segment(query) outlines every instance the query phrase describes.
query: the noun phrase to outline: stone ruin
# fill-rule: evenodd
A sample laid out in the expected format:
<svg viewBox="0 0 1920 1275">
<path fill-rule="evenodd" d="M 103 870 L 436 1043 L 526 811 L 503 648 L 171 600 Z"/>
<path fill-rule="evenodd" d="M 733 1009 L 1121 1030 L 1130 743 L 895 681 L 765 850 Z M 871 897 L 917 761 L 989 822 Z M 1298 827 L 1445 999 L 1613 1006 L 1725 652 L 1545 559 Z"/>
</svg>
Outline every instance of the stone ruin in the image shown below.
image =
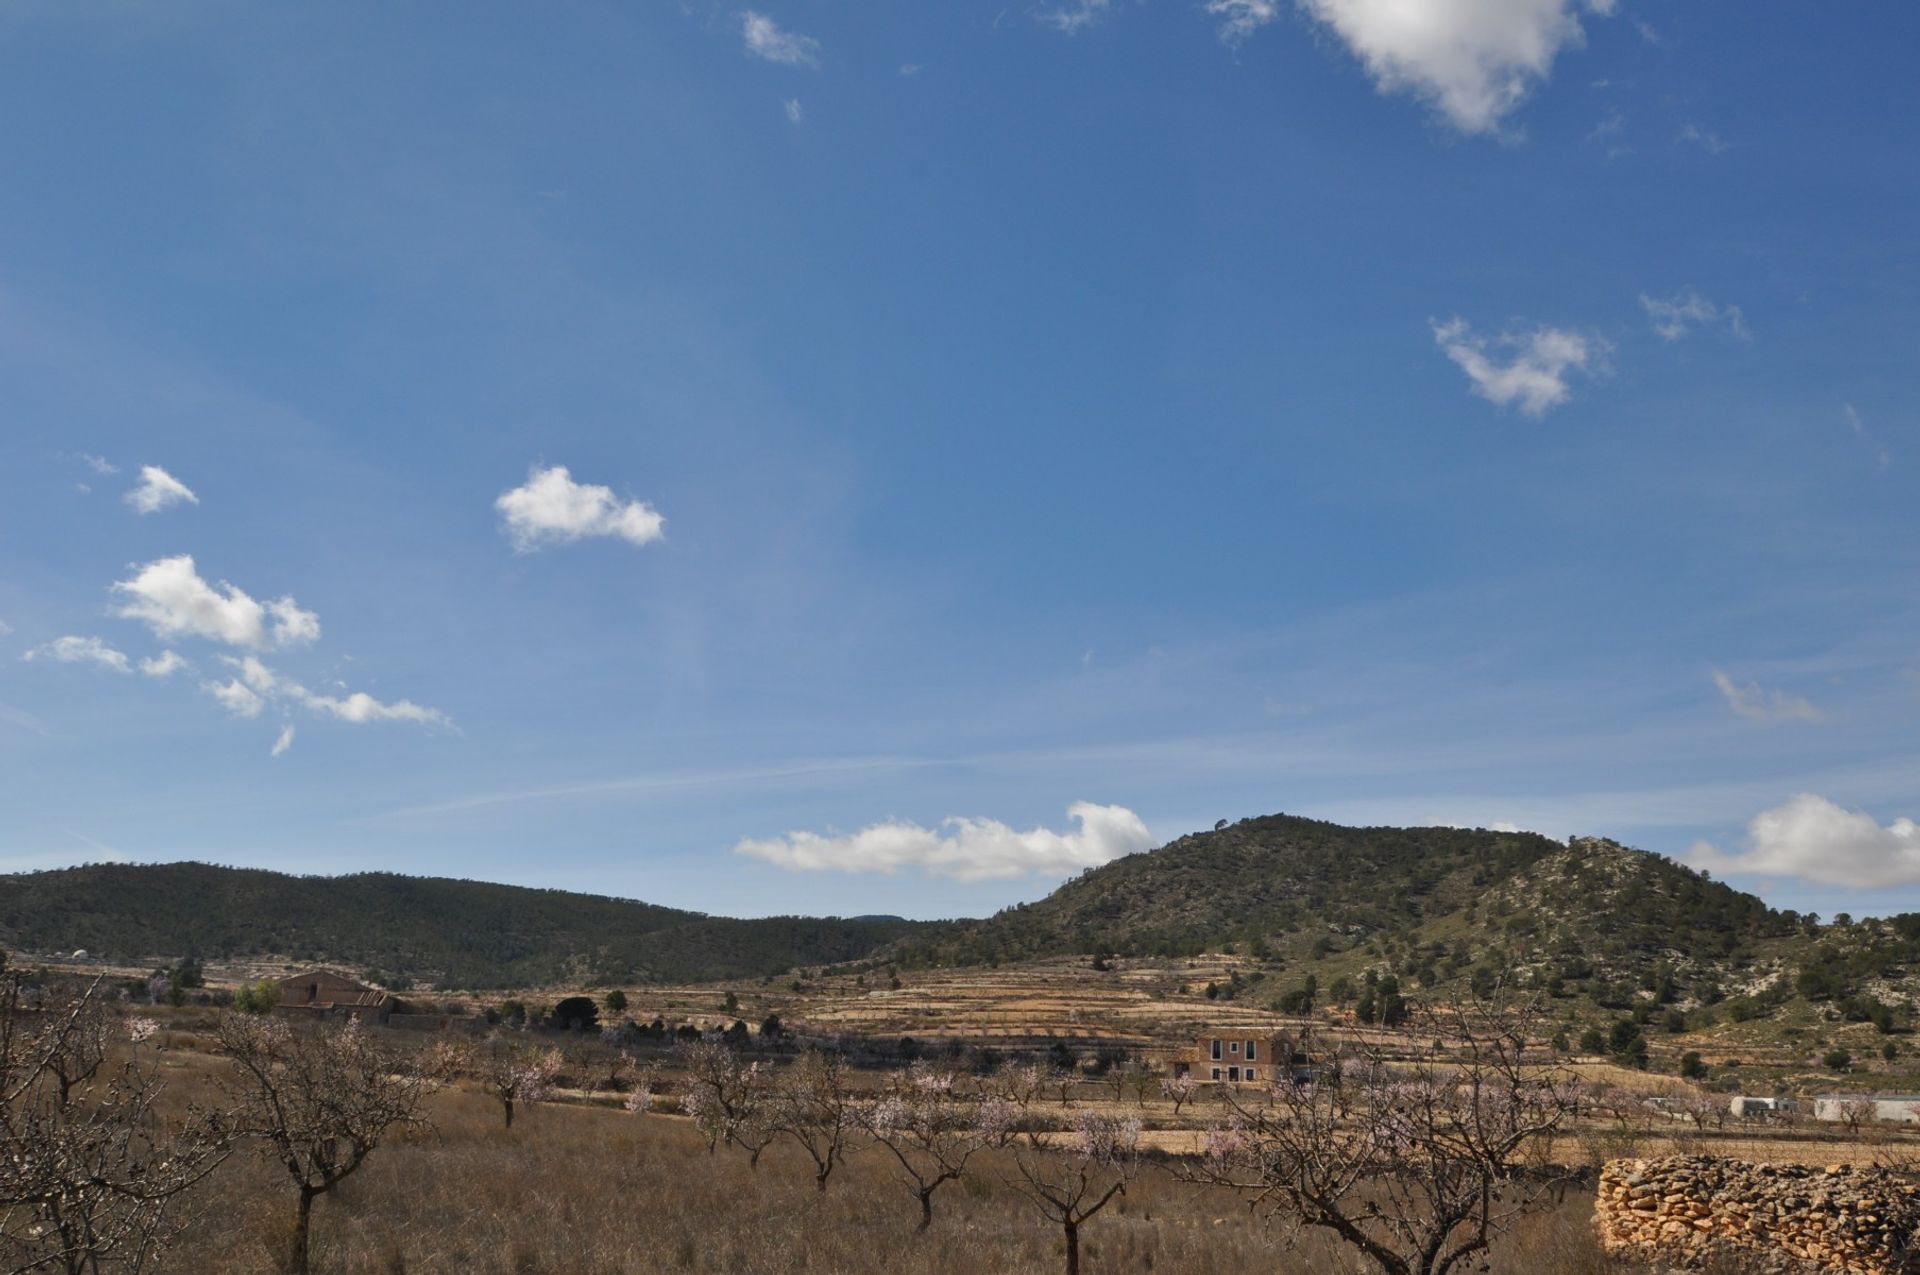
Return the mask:
<svg viewBox="0 0 1920 1275">
<path fill-rule="evenodd" d="M 1599 1180 L 1595 1219 L 1602 1245 L 1609 1253 L 1667 1270 L 1733 1269 L 1781 1275 L 1810 1275 L 1814 1272 L 1878 1275 L 1920 1272 L 1920 1181 L 1885 1170 L 1753 1163 L 1707 1156 L 1608 1161 Z"/>
</svg>

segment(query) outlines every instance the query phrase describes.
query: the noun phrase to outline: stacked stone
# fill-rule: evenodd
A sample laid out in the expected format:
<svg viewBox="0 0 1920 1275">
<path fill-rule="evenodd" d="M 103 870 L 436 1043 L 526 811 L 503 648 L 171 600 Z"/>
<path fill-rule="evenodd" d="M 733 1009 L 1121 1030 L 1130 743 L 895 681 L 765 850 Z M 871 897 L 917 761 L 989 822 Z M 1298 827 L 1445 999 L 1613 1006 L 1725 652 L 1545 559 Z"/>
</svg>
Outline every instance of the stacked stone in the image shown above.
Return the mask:
<svg viewBox="0 0 1920 1275">
<path fill-rule="evenodd" d="M 1747 1269 L 1770 1272 L 1843 1272 L 1847 1275 L 1888 1275 L 1920 1269 L 1908 1251 L 1920 1246 L 1920 1184 L 1884 1170 L 1857 1171 L 1843 1164 L 1820 1169 L 1796 1165 L 1757 1164 L 1716 1158 L 1678 1156 L 1651 1160 L 1613 1160 L 1604 1167 L 1598 1189 L 1595 1218 L 1603 1246 L 1611 1253 L 1660 1266 L 1692 1269 L 1736 1259 Z"/>
</svg>

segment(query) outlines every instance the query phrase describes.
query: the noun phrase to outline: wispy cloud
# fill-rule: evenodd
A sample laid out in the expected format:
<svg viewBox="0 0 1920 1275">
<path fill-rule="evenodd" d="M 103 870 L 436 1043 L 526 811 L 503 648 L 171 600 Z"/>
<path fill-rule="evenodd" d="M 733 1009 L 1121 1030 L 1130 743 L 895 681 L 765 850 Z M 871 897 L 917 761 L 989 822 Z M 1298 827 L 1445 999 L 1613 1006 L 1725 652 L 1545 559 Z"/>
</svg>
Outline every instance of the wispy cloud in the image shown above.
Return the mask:
<svg viewBox="0 0 1920 1275">
<path fill-rule="evenodd" d="M 1904 816 L 1885 826 L 1864 811 L 1848 810 L 1823 797 L 1803 792 L 1785 803 L 1756 815 L 1748 825 L 1748 847 L 1744 852 L 1724 853 L 1706 841 L 1696 843 L 1686 857 L 1694 866 L 1724 874 L 1793 877 L 1814 882 L 1858 888 L 1882 888 L 1920 885 L 1920 826 Z"/>
<path fill-rule="evenodd" d="M 281 675 L 253 656 L 238 658 L 223 655 L 221 659 L 235 674 L 226 683 L 207 681 L 201 687 L 238 716 L 253 717 L 270 701 L 288 702 L 321 716 L 353 724 L 396 721 L 448 727 L 452 723 L 443 712 L 404 699 L 385 703 L 362 691 L 339 696 L 315 693 L 299 682 Z"/>
<path fill-rule="evenodd" d="M 1040 874 L 1063 875 L 1152 848 L 1154 840 L 1143 821 L 1126 807 L 1076 802 L 1067 811 L 1078 827 L 1066 834 L 1039 827 L 1022 832 L 994 819 L 959 817 L 945 819 L 936 830 L 896 819 L 875 824 L 850 835 L 825 835 L 792 831 L 779 838 L 739 841 L 734 852 L 792 870 L 891 874 L 906 866 L 967 883 Z"/>
<path fill-rule="evenodd" d="M 159 466 L 145 465 L 141 467 L 139 483 L 123 495 L 123 501 L 141 515 L 152 514 L 182 503 L 199 504 L 197 494 Z"/>
<path fill-rule="evenodd" d="M 821 43 L 814 38 L 781 30 L 772 17 L 756 11 L 749 10 L 742 14 L 742 30 L 745 47 L 749 54 L 779 64 L 795 66 L 818 67 L 820 62 Z"/>
<path fill-rule="evenodd" d="M 642 500 L 620 501 L 609 487 L 576 483 L 565 466 L 534 466 L 526 483 L 501 494 L 494 502 L 517 552 L 529 553 L 550 545 L 568 543 L 590 537 L 613 537 L 642 546 L 664 538 L 664 517 Z"/>
<path fill-rule="evenodd" d="M 786 99 L 783 104 L 785 113 L 790 123 L 797 125 L 803 122 L 804 116 L 803 106 L 798 98 Z"/>
<path fill-rule="evenodd" d="M 283 726 L 270 751 L 270 756 L 277 758 L 286 753 L 292 746 L 295 736 L 295 727 L 290 724 Z"/>
<path fill-rule="evenodd" d="M 1230 45 L 1237 45 L 1249 38 L 1260 28 L 1277 20 L 1280 15 L 1279 0 L 1207 0 L 1204 11 L 1220 20 L 1219 34 L 1221 39 Z"/>
<path fill-rule="evenodd" d="M 1040 23 L 1066 34 L 1075 34 L 1097 23 L 1107 15 L 1111 8 L 1112 0 L 1069 0 L 1069 2 L 1045 7 L 1037 13 L 1036 18 Z"/>
<path fill-rule="evenodd" d="M 170 677 L 173 673 L 190 668 L 190 663 L 171 649 L 162 651 L 158 656 L 143 658 L 139 663 L 140 671 L 150 677 L 162 679 Z"/>
<path fill-rule="evenodd" d="M 132 672 L 128 657 L 122 652 L 108 645 L 100 637 L 67 635 L 24 652 L 22 659 L 28 661 L 43 659 L 64 663 L 92 663 L 119 673 Z"/>
<path fill-rule="evenodd" d="M 1614 12 L 1614 0 L 1396 0 L 1299 0 L 1306 11 L 1330 29 L 1360 58 L 1381 92 L 1408 92 L 1428 102 L 1454 127 L 1466 133 L 1493 133 L 1538 83 L 1546 79 L 1560 51 L 1583 44 L 1582 13 L 1605 16 Z"/>
<path fill-rule="evenodd" d="M 1723 324 L 1731 334 L 1743 340 L 1751 340 L 1751 333 L 1746 324 L 1741 307 L 1734 305 L 1717 305 L 1692 288 L 1686 288 L 1668 298 L 1655 298 L 1642 293 L 1639 298 L 1656 334 L 1668 342 L 1678 341 L 1696 327 Z"/>
<path fill-rule="evenodd" d="M 1712 672 L 1712 680 L 1727 704 L 1736 714 L 1751 721 L 1766 723 L 1789 721 L 1820 721 L 1825 715 L 1806 698 L 1775 690 L 1770 691 L 1752 683 L 1740 685 L 1722 670 Z"/>
<path fill-rule="evenodd" d="M 1728 145 L 1719 134 L 1697 123 L 1690 121 L 1685 123 L 1675 136 L 1676 144 L 1689 144 L 1698 146 L 1710 153 L 1717 154 L 1722 153 L 1728 149 Z"/>
<path fill-rule="evenodd" d="M 85 452 L 77 454 L 80 461 L 96 474 L 102 476 L 111 476 L 120 473 L 119 468 L 103 457 Z"/>
<path fill-rule="evenodd" d="M 1435 321 L 1431 325 L 1436 344 L 1466 373 L 1474 392 L 1501 407 L 1517 404 L 1522 412 L 1536 417 L 1571 398 L 1570 377 L 1576 373 L 1591 377 L 1605 373 L 1610 346 L 1598 336 L 1545 326 L 1489 340 L 1473 333 L 1465 320 L 1457 317 L 1443 323 Z M 1505 351 L 1505 358 L 1496 356 L 1492 351 Z"/>
<path fill-rule="evenodd" d="M 1875 456 L 1877 470 L 1884 471 L 1889 468 L 1892 462 L 1891 453 L 1867 427 L 1860 414 L 1851 403 L 1842 403 L 1845 418 L 1852 433 L 1871 448 Z"/>
</svg>

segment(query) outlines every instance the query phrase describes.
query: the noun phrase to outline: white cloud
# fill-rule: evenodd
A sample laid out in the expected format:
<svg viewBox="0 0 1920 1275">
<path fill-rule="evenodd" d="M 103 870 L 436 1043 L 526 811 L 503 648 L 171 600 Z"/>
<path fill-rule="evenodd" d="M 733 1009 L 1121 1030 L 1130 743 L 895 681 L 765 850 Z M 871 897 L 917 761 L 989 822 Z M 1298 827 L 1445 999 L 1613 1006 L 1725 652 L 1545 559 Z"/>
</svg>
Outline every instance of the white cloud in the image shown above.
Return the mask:
<svg viewBox="0 0 1920 1275">
<path fill-rule="evenodd" d="M 141 514 L 152 514 L 181 503 L 199 504 L 198 497 L 182 483 L 157 465 L 142 465 L 140 483 L 127 491 L 123 497 L 124 502 Z"/>
<path fill-rule="evenodd" d="M 1730 708 L 1741 717 L 1758 722 L 1799 721 L 1817 721 L 1823 718 L 1821 711 L 1804 698 L 1778 691 L 1768 691 L 1755 684 L 1738 685 L 1723 671 L 1715 670 L 1712 675 L 1714 683 Z"/>
<path fill-rule="evenodd" d="M 929 874 L 969 882 L 1037 874 L 1063 875 L 1153 847 L 1152 836 L 1138 816 L 1124 807 L 1077 802 L 1067 812 L 1080 827 L 1066 834 L 1039 827 L 1024 833 L 993 819 L 956 817 L 945 820 L 937 830 L 902 821 L 886 821 L 846 836 L 826 836 L 809 832 L 791 832 L 777 839 L 739 841 L 734 851 L 795 871 L 894 872 L 903 867 L 917 867 Z"/>
<path fill-rule="evenodd" d="M 565 466 L 534 466 L 525 485 L 501 493 L 494 505 L 503 518 L 506 530 L 519 552 L 531 552 L 549 544 L 571 542 L 587 537 L 613 536 L 640 546 L 663 538 L 664 518 L 646 503 L 636 500 L 621 503 L 609 487 L 575 483 Z"/>
<path fill-rule="evenodd" d="M 919 74 L 923 68 L 920 64 L 914 63 L 903 63 L 899 68 L 899 75 L 904 78 L 910 78 Z"/>
<path fill-rule="evenodd" d="M 1693 327 L 1724 323 L 1731 334 L 1743 340 L 1751 340 L 1751 333 L 1745 323 L 1742 310 L 1735 305 L 1719 306 L 1689 287 L 1667 299 L 1655 298 L 1641 293 L 1640 301 L 1657 335 L 1668 341 L 1676 341 L 1687 335 Z"/>
<path fill-rule="evenodd" d="M 1232 45 L 1238 45 L 1264 26 L 1276 21 L 1279 16 L 1279 0 L 1208 0 L 1204 7 L 1208 14 L 1222 19 L 1219 33 L 1222 40 Z"/>
<path fill-rule="evenodd" d="M 223 683 L 209 681 L 202 683 L 202 689 L 217 700 L 231 712 L 238 716 L 250 718 L 258 715 L 264 705 L 264 698 L 241 680 L 236 678 Z"/>
<path fill-rule="evenodd" d="M 317 715 L 355 724 L 385 721 L 405 721 L 428 725 L 451 725 L 443 712 L 404 699 L 385 703 L 364 692 L 352 692 L 340 697 L 315 693 L 297 681 L 281 676 L 255 657 L 221 657 L 223 662 L 236 671 L 236 677 L 218 690 L 208 683 L 207 689 L 237 711 L 243 711 L 235 705 L 250 705 L 242 715 L 251 716 L 267 701 L 274 700 L 298 705 Z"/>
<path fill-rule="evenodd" d="M 10 636 L 14 631 L 11 625 L 0 619 L 0 637 Z"/>
<path fill-rule="evenodd" d="M 214 587 L 199 576 L 191 555 L 180 555 L 141 565 L 130 579 L 113 584 L 112 591 L 126 599 L 116 614 L 145 622 L 163 639 L 188 634 L 255 649 L 312 643 L 321 634 L 317 614 L 300 609 L 290 596 L 263 604 L 224 580 Z"/>
<path fill-rule="evenodd" d="M 287 752 L 291 747 L 295 737 L 295 729 L 293 725 L 289 724 L 283 727 L 276 739 L 270 751 L 270 756 L 277 758 Z"/>
<path fill-rule="evenodd" d="M 1436 342 L 1467 375 L 1476 393 L 1502 407 L 1517 403 L 1522 411 L 1536 417 L 1570 398 L 1569 374 L 1577 372 L 1591 376 L 1605 373 L 1610 346 L 1597 336 L 1544 326 L 1527 333 L 1506 334 L 1493 342 L 1472 333 L 1466 321 L 1457 317 L 1445 323 L 1431 323 Z M 1511 350 L 1512 356 L 1503 363 L 1489 354 L 1490 345 Z"/>
<path fill-rule="evenodd" d="M 122 652 L 109 646 L 98 637 L 67 635 L 25 652 L 22 658 L 29 661 L 44 658 L 63 663 L 75 663 L 90 662 L 120 673 L 130 673 L 131 669 L 128 657 Z"/>
<path fill-rule="evenodd" d="M 169 677 L 174 673 L 191 667 L 189 662 L 169 648 L 157 656 L 142 659 L 139 663 L 140 671 L 147 676 L 164 679 Z"/>
<path fill-rule="evenodd" d="M 1073 34 L 1100 21 L 1110 10 L 1112 0 L 1070 0 L 1070 2 L 1042 10 L 1037 16 L 1040 22 L 1066 34 Z"/>
<path fill-rule="evenodd" d="M 798 98 L 784 100 L 784 111 L 790 122 L 797 125 L 803 121 L 804 113 L 802 105 Z"/>
<path fill-rule="evenodd" d="M 782 31 L 770 16 L 749 10 L 742 15 L 742 29 L 746 50 L 751 54 L 766 60 L 785 65 L 815 67 L 819 66 L 820 42 L 808 36 Z"/>
<path fill-rule="evenodd" d="M 79 459 L 91 470 L 95 473 L 102 476 L 110 476 L 119 473 L 119 468 L 103 457 L 87 453 L 79 453 Z"/>
<path fill-rule="evenodd" d="M 1749 848 L 1744 852 L 1726 855 L 1706 841 L 1695 844 L 1687 858 L 1694 866 L 1723 874 L 1796 877 L 1815 882 L 1859 888 L 1879 888 L 1920 884 L 1920 827 L 1905 816 L 1884 827 L 1866 812 L 1847 810 L 1823 797 L 1801 793 L 1782 805 L 1756 815 L 1748 825 Z"/>
<path fill-rule="evenodd" d="M 1455 128 L 1472 133 L 1492 132 L 1547 74 L 1560 50 L 1583 44 L 1582 11 L 1605 16 L 1613 11 L 1615 0 L 1299 0 L 1306 11 L 1328 27 L 1360 58 L 1382 92 L 1407 91 L 1431 103 Z"/>
</svg>

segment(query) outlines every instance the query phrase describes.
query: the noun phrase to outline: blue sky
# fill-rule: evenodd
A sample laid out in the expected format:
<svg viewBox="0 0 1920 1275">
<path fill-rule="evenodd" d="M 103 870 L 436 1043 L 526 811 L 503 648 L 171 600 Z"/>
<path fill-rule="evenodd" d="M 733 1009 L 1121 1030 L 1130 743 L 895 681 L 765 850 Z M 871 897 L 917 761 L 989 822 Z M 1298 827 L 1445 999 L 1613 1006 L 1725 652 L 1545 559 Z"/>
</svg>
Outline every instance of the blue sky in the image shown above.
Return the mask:
<svg viewBox="0 0 1920 1275">
<path fill-rule="evenodd" d="M 1105 858 L 1238 816 L 1284 811 L 1363 823 L 1457 823 L 1603 835 L 1700 863 L 1783 906 L 1861 913 L 1920 908 L 1920 595 L 1914 534 L 1920 93 L 1908 66 L 1920 15 L 1904 4 L 1754 7 L 1723 0 L 1433 0 L 1410 26 L 1386 0 L 1093 0 L 1017 5 L 684 3 L 372 8 L 12 3 L 0 23 L 0 517 L 0 868 L 184 857 L 320 873 L 381 868 L 587 889 L 717 912 L 982 914 Z"/>
</svg>

